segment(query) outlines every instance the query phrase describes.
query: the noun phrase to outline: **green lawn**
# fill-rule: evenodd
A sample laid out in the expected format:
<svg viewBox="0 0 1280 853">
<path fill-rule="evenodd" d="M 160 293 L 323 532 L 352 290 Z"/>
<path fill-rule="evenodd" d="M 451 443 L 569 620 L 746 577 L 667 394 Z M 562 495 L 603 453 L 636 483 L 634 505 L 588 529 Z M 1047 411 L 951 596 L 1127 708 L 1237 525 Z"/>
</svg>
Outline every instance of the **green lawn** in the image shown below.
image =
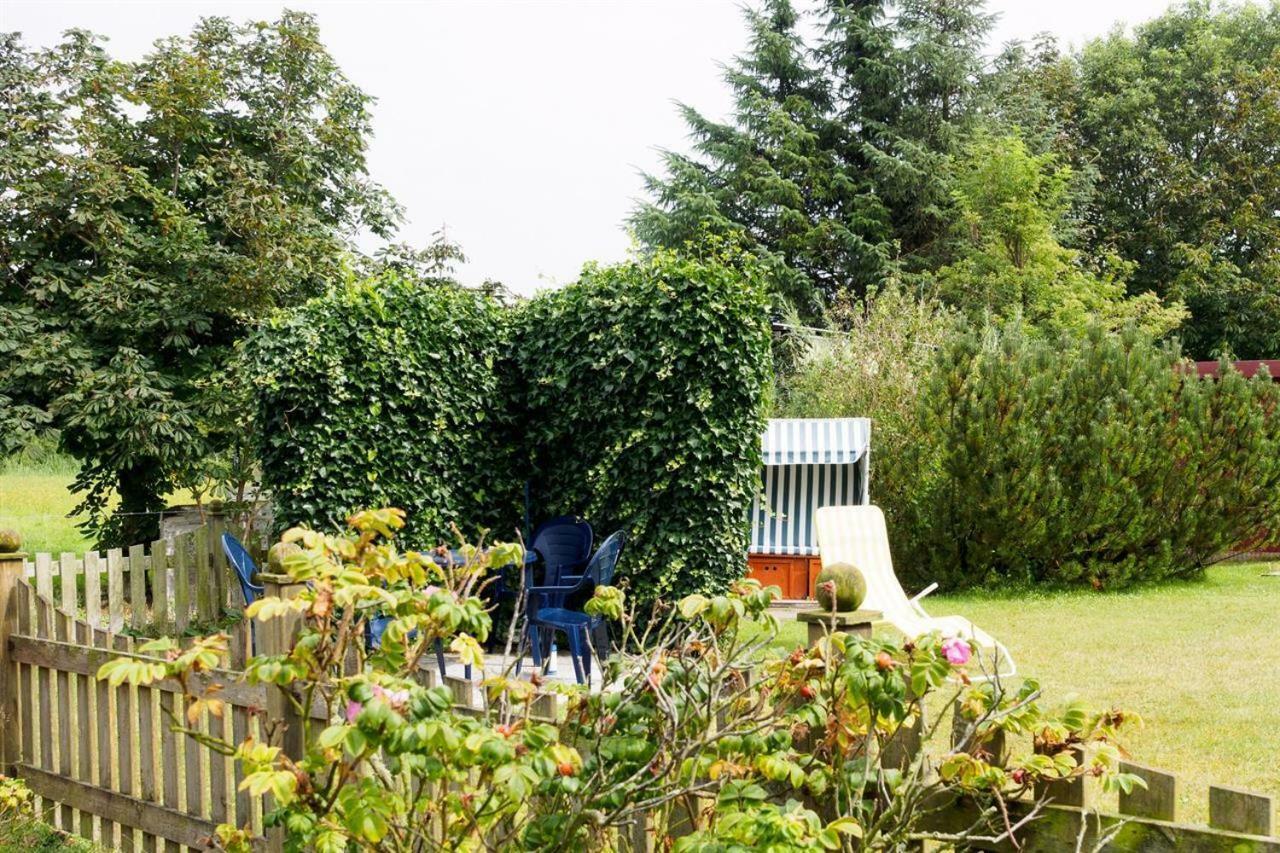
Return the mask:
<svg viewBox="0 0 1280 853">
<path fill-rule="evenodd" d="M 84 517 L 71 515 L 83 496 L 71 492 L 68 487 L 74 478 L 78 466 L 71 458 L 48 452 L 35 460 L 12 459 L 0 461 L 0 529 L 15 529 L 23 536 L 24 551 L 58 554 L 62 552 L 80 553 L 92 548 L 92 539 L 82 534 L 77 525 Z M 192 499 L 185 491 L 169 496 L 169 502 L 188 502 Z"/>
<path fill-rule="evenodd" d="M 27 819 L 14 819 L 0 822 L 0 853 L 101 853 L 101 848 L 86 840 L 57 830 L 47 824 Z"/>
<path fill-rule="evenodd" d="M 962 614 L 1002 640 L 1018 663 L 1021 674 L 1039 679 L 1050 701 L 1075 695 L 1096 707 L 1118 706 L 1142 715 L 1146 725 L 1126 742 L 1135 761 L 1175 772 L 1185 781 L 1180 790 L 1180 813 L 1190 821 L 1207 819 L 1207 786 L 1211 781 L 1280 796 L 1280 577 L 1260 576 L 1271 565 L 1230 563 L 1211 568 L 1205 580 L 1165 585 L 1124 593 L 1064 592 L 1010 598 L 978 594 L 928 597 L 924 603 L 931 615 Z M 804 625 L 786 622 L 779 640 L 789 648 L 804 639 Z"/>
<path fill-rule="evenodd" d="M 67 517 L 79 502 L 79 498 L 67 489 L 76 471 L 75 463 L 64 457 L 51 455 L 39 461 L 27 462 L 15 460 L 0 463 L 0 528 L 12 528 L 22 534 L 26 552 L 44 551 L 56 554 L 63 551 L 80 552 L 91 548 L 91 541 L 76 528 L 76 520 Z"/>
</svg>

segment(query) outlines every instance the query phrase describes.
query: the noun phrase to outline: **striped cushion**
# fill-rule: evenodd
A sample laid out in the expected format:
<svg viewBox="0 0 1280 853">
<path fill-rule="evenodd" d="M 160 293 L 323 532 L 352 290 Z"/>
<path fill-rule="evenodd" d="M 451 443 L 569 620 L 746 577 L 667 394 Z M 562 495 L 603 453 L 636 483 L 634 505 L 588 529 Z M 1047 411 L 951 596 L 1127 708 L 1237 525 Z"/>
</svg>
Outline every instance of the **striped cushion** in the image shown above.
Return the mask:
<svg viewBox="0 0 1280 853">
<path fill-rule="evenodd" d="M 763 488 L 754 498 L 751 512 L 752 524 L 750 552 L 789 555 L 814 555 L 819 552 L 813 524 L 814 513 L 821 507 L 854 504 L 863 499 L 862 466 L 856 464 L 846 464 L 766 466 L 762 472 Z"/>
</svg>

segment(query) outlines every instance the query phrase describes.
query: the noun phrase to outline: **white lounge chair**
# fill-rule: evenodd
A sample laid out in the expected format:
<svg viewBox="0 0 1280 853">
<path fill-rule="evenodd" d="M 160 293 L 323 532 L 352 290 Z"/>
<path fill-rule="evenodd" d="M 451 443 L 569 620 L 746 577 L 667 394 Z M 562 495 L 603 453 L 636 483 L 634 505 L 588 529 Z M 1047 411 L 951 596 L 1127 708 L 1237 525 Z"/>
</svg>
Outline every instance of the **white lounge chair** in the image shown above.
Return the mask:
<svg viewBox="0 0 1280 853">
<path fill-rule="evenodd" d="M 854 564 L 864 575 L 868 591 L 862 607 L 882 612 L 884 620 L 910 639 L 935 631 L 945 636 L 967 639 L 981 652 L 985 652 L 985 665 L 994 671 L 986 677 L 1009 677 L 1016 674 L 1016 667 L 1005 646 L 962 616 L 932 617 L 921 606 L 919 601 L 937 588 L 936 583 L 930 585 L 914 597 L 907 597 L 893 568 L 884 516 L 879 507 L 868 505 L 855 506 L 831 506 L 818 509 L 815 518 L 818 545 L 823 565 L 841 562 Z"/>
</svg>

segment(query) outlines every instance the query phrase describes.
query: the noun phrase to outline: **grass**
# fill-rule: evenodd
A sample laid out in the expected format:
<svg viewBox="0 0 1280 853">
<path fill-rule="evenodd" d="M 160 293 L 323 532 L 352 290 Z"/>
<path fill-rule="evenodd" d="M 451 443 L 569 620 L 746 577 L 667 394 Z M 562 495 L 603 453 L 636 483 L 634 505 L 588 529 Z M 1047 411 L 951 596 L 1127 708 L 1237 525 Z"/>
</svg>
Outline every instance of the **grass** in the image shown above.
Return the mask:
<svg viewBox="0 0 1280 853">
<path fill-rule="evenodd" d="M 99 853 L 103 849 L 86 840 L 60 831 L 44 823 L 35 820 L 22 818 L 14 818 L 0 821 L 0 853 L 18 852 L 27 853 Z"/>
<path fill-rule="evenodd" d="M 78 470 L 78 464 L 70 458 L 45 449 L 29 457 L 15 457 L 0 461 L 0 529 L 15 529 L 22 535 L 24 551 L 29 553 L 46 552 L 56 555 L 63 552 L 82 553 L 93 548 L 93 539 L 80 531 L 78 525 L 85 517 L 72 514 L 82 500 L 82 494 L 70 492 L 69 486 Z M 192 499 L 189 493 L 182 491 L 168 496 L 168 503 L 189 503 Z"/>
<path fill-rule="evenodd" d="M 1096 708 L 1119 707 L 1140 714 L 1145 725 L 1125 742 L 1137 762 L 1174 772 L 1180 776 L 1179 813 L 1186 819 L 1202 822 L 1207 819 L 1207 786 L 1213 782 L 1280 796 L 1280 577 L 1261 577 L 1266 565 L 1230 563 L 1212 567 L 1203 580 L 1155 586 L 1122 593 L 1062 592 L 1011 597 L 974 594 L 929 597 L 923 604 L 934 615 L 962 614 L 1002 640 L 1018 663 L 1021 675 L 1039 680 L 1050 703 L 1075 695 Z M 805 625 L 785 621 L 778 643 L 789 648 L 804 641 Z"/>
<path fill-rule="evenodd" d="M 56 554 L 64 551 L 82 552 L 92 548 L 92 540 L 80 532 L 76 525 L 79 519 L 68 517 L 80 501 L 80 497 L 69 491 L 68 486 L 76 471 L 76 464 L 68 458 L 56 455 L 48 455 L 38 459 L 11 459 L 0 463 L 0 528 L 13 528 L 23 536 L 23 549 L 31 554 L 38 551 Z"/>
</svg>

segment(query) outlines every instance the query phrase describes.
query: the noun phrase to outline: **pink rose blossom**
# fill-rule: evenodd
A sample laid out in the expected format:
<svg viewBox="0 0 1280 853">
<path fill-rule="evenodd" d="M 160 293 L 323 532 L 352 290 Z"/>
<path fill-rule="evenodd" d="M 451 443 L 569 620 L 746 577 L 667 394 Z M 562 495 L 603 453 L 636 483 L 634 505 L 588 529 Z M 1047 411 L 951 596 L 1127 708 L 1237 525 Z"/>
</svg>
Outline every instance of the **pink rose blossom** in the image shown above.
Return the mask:
<svg viewBox="0 0 1280 853">
<path fill-rule="evenodd" d="M 383 692 L 383 698 L 394 709 L 401 712 L 407 705 L 409 701 L 410 695 L 408 690 L 390 690 Z"/>
<path fill-rule="evenodd" d="M 356 718 L 362 710 L 362 704 L 354 701 L 348 701 L 346 711 L 346 718 L 349 723 L 354 723 Z"/>
<path fill-rule="evenodd" d="M 942 647 L 945 658 L 954 666 L 962 666 L 968 663 L 971 658 L 972 652 L 970 646 L 965 640 L 958 638 L 949 638 L 943 642 Z"/>
</svg>

